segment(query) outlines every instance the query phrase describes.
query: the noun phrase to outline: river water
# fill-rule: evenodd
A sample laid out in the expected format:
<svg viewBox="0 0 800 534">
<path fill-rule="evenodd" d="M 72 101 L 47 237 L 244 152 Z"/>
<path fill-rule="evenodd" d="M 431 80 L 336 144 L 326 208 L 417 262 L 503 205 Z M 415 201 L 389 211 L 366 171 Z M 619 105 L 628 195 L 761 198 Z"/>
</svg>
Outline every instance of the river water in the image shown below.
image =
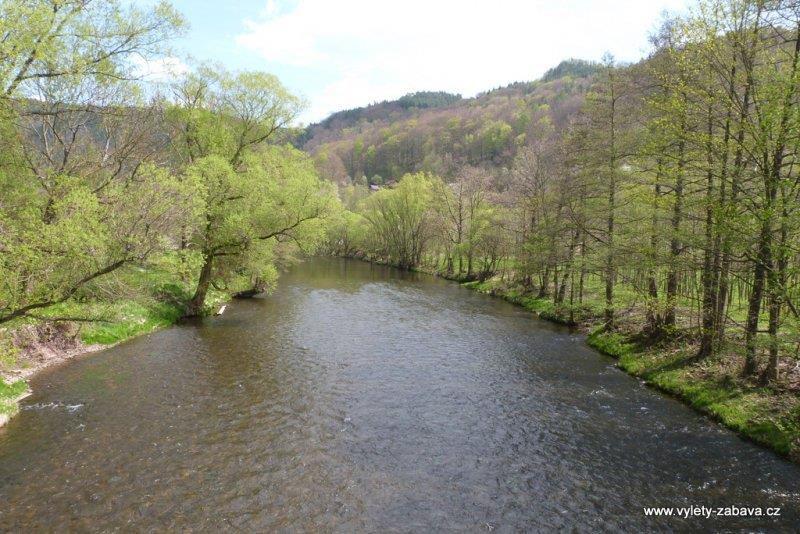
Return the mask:
<svg viewBox="0 0 800 534">
<path fill-rule="evenodd" d="M 800 525 L 800 468 L 748 443 L 614 368 L 613 361 L 588 349 L 579 335 L 538 320 L 518 307 L 434 278 L 349 260 L 314 260 L 290 270 L 272 296 L 234 303 L 223 316 L 166 329 L 45 372 L 33 381 L 35 394 L 24 402 L 22 413 L 0 431 L 0 530 L 19 532 L 37 530 L 352 531 L 537 531 L 559 528 L 596 532 L 611 531 L 731 529 L 790 530 Z M 643 506 L 781 507 L 780 518 L 655 519 L 644 516 Z"/>
</svg>

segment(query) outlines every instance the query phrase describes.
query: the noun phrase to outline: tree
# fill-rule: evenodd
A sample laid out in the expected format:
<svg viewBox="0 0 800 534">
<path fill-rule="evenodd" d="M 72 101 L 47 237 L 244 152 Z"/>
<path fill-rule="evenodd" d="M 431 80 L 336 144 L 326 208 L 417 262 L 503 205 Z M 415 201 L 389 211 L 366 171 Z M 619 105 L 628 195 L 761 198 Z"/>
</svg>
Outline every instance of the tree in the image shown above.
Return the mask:
<svg viewBox="0 0 800 534">
<path fill-rule="evenodd" d="M 247 279 L 252 291 L 263 290 L 274 276 L 273 245 L 267 242 L 283 239 L 310 246 L 311 241 L 300 238 L 314 220 L 325 216 L 334 204 L 331 189 L 319 181 L 312 163 L 290 149 L 267 148 L 297 115 L 302 107 L 302 101 L 288 92 L 274 75 L 257 72 L 228 73 L 223 69 L 204 66 L 175 85 L 174 93 L 177 104 L 168 111 L 167 117 L 173 132 L 173 153 L 187 180 L 196 183 L 203 191 L 203 214 L 200 228 L 184 238 L 185 242 L 200 253 L 202 260 L 196 289 L 187 309 L 187 315 L 202 315 L 207 292 L 215 279 L 227 285 L 236 277 Z"/>
<path fill-rule="evenodd" d="M 421 173 L 405 175 L 394 189 L 382 189 L 366 199 L 361 213 L 369 224 L 370 229 L 380 246 L 380 254 L 389 262 L 401 268 L 410 269 L 420 264 L 425 245 L 432 236 L 433 211 L 431 205 L 433 184 L 438 178 Z"/>
<path fill-rule="evenodd" d="M 439 229 L 447 250 L 446 266 L 448 273 L 453 274 L 456 261 L 458 265 L 457 273 L 460 277 L 464 272 L 464 258 L 466 258 L 466 276 L 470 279 L 473 275 L 473 261 L 476 249 L 489 223 L 490 211 L 486 198 L 489 187 L 487 173 L 477 168 L 466 167 L 457 174 L 455 181 L 448 183 L 436 179 L 432 183 L 436 211 L 441 221 Z"/>
<path fill-rule="evenodd" d="M 606 55 L 592 91 L 587 96 L 583 125 L 587 133 L 581 137 L 585 144 L 581 149 L 587 171 L 583 174 L 593 180 L 590 189 L 603 193 L 595 204 L 603 224 L 596 231 L 590 232 L 601 244 L 604 250 L 602 264 L 605 288 L 605 327 L 612 330 L 615 326 L 615 312 L 614 293 L 617 280 L 620 248 L 618 241 L 620 194 L 624 181 L 626 160 L 633 152 L 630 143 L 632 129 L 628 127 L 626 117 L 630 117 L 626 105 L 631 99 L 631 87 L 624 73 L 615 64 L 612 56 Z"/>
<path fill-rule="evenodd" d="M 1 93 L 5 99 L 28 95 L 32 85 L 39 81 L 59 78 L 76 80 L 86 78 L 113 80 L 136 78 L 137 64 L 131 61 L 134 56 L 144 60 L 157 58 L 165 52 L 164 43 L 183 27 L 183 20 L 168 2 L 161 1 L 149 9 L 142 9 L 117 0 L 5 0 L 0 5 L 0 72 Z"/>
<path fill-rule="evenodd" d="M 313 251 L 324 237 L 325 229 L 320 220 L 333 213 L 338 204 L 331 185 L 321 182 L 314 171 L 313 164 L 306 156 L 289 147 L 265 147 L 260 150 L 248 153 L 243 157 L 238 172 L 228 161 L 216 155 L 202 157 L 186 168 L 185 175 L 187 181 L 196 185 L 202 193 L 201 223 L 189 240 L 200 253 L 202 264 L 195 292 L 188 306 L 187 315 L 202 315 L 206 296 L 212 283 L 233 291 L 259 292 L 268 288 L 275 280 L 276 243 L 291 242 L 307 252 Z"/>
<path fill-rule="evenodd" d="M 33 314 L 38 310 L 66 301 L 88 283 L 117 269 L 129 262 L 141 261 L 155 251 L 162 250 L 169 236 L 182 222 L 191 218 L 193 189 L 187 184 L 177 180 L 164 170 L 145 163 L 136 179 L 128 182 L 112 181 L 99 194 L 79 176 L 60 175 L 51 179 L 50 188 L 51 197 L 43 197 L 32 182 L 21 181 L 7 174 L 0 174 L 0 294 L 0 323 Z"/>
<path fill-rule="evenodd" d="M 153 133 L 159 109 L 137 97 L 133 56 L 148 58 L 163 52 L 165 42 L 180 28 L 181 20 L 166 2 L 150 10 L 123 8 L 121 2 L 74 1 L 3 2 L 0 6 L 2 109 L 3 141 L 0 176 L 0 323 L 26 316 L 75 296 L 89 283 L 131 262 L 142 261 L 152 253 L 167 248 L 175 229 L 193 216 L 192 189 L 156 165 L 160 146 Z"/>
<path fill-rule="evenodd" d="M 269 142 L 297 117 L 303 106 L 302 100 L 291 94 L 274 75 L 260 72 L 248 72 L 230 73 L 218 66 L 201 66 L 195 73 L 191 73 L 173 87 L 173 93 L 177 104 L 168 111 L 168 119 L 173 126 L 173 147 L 178 161 L 183 164 L 189 164 L 201 158 L 212 155 L 221 157 L 237 168 L 247 152 Z"/>
</svg>

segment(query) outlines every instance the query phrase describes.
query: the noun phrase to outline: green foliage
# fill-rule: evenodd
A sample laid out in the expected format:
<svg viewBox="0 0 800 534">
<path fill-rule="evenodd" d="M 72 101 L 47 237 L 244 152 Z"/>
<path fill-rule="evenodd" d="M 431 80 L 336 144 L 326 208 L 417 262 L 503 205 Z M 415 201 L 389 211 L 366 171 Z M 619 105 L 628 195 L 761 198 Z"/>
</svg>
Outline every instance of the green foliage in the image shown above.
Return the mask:
<svg viewBox="0 0 800 534">
<path fill-rule="evenodd" d="M 375 248 L 389 262 L 403 268 L 412 268 L 419 265 L 425 244 L 431 238 L 433 217 L 431 206 L 434 184 L 438 178 L 422 173 L 404 175 L 395 189 L 382 189 L 366 198 L 360 211 L 369 226 Z"/>
<path fill-rule="evenodd" d="M 0 174 L 0 225 L 4 230 L 0 235 L 0 322 L 13 318 L 20 310 L 43 308 L 63 301 L 72 296 L 87 281 L 116 269 L 127 262 L 143 258 L 166 245 L 166 235 L 177 226 L 191 219 L 193 211 L 193 188 L 187 183 L 171 176 L 166 170 L 143 165 L 139 180 L 132 183 L 112 182 L 99 191 L 93 188 L 81 177 L 60 175 L 54 178 L 52 187 L 46 196 L 28 187 L 25 182 L 7 174 Z"/>
<path fill-rule="evenodd" d="M 284 247 L 291 243 L 305 252 L 313 252 L 326 236 L 324 218 L 338 209 L 338 201 L 331 186 L 320 181 L 309 158 L 290 147 L 266 147 L 258 152 L 248 152 L 242 158 L 242 168 L 237 170 L 225 159 L 217 155 L 206 156 L 189 165 L 186 170 L 186 180 L 197 185 L 203 205 L 203 222 L 191 239 L 206 262 L 214 262 L 205 282 L 213 281 L 231 291 L 243 291 L 254 287 L 264 291 L 273 285 L 277 277 L 275 263 Z M 197 306 L 203 306 L 198 296 Z"/>
<path fill-rule="evenodd" d="M 364 254 L 368 250 L 370 241 L 370 227 L 368 221 L 359 213 L 344 209 L 340 211 L 333 217 L 329 221 L 326 238 L 326 251 L 331 254 L 349 257 L 353 257 Z"/>
<path fill-rule="evenodd" d="M 502 120 L 492 121 L 483 126 L 475 140 L 475 150 L 478 155 L 478 161 L 485 159 L 493 160 L 499 157 L 502 153 L 504 149 L 508 146 L 512 136 L 513 130 L 511 126 Z"/>
<path fill-rule="evenodd" d="M 288 92 L 274 76 L 258 72 L 228 73 L 222 68 L 205 66 L 175 85 L 178 102 L 168 112 L 168 121 L 174 128 L 173 146 L 183 161 L 183 180 L 197 189 L 199 223 L 191 228 L 187 243 L 202 257 L 196 289 L 186 312 L 197 316 L 207 309 L 206 296 L 212 286 L 227 292 L 269 290 L 277 279 L 277 264 L 290 260 L 293 248 L 312 253 L 325 237 L 324 219 L 338 209 L 338 200 L 331 186 L 319 180 L 312 160 L 292 147 L 268 145 L 285 125 L 296 117 L 303 105 L 301 100 Z"/>
<path fill-rule="evenodd" d="M 4 0 L 0 5 L 0 33 L 4 36 L 0 44 L 0 85 L 4 97 L 13 97 L 28 93 L 38 81 L 62 78 L 70 83 L 82 77 L 94 77 L 113 81 L 134 74 L 135 66 L 131 61 L 133 54 L 143 58 L 153 58 L 166 51 L 164 43 L 182 29 L 184 21 L 168 2 L 161 1 L 146 10 L 119 0 L 106 0 L 102 2 L 66 2 L 58 0 Z"/>
<path fill-rule="evenodd" d="M 406 94 L 396 101 L 403 109 L 412 108 L 431 108 L 447 106 L 455 103 L 461 100 L 461 95 L 457 94 L 452 94 L 441 91 L 436 92 L 428 91 Z"/>
<path fill-rule="evenodd" d="M 301 99 L 291 94 L 275 76 L 267 73 L 250 71 L 231 73 L 218 65 L 204 65 L 174 85 L 173 89 L 178 103 L 167 110 L 168 123 L 174 127 L 173 147 L 188 164 L 205 157 L 214 155 L 227 161 L 234 167 L 238 167 L 246 153 L 265 143 L 297 116 L 305 104 Z"/>
</svg>

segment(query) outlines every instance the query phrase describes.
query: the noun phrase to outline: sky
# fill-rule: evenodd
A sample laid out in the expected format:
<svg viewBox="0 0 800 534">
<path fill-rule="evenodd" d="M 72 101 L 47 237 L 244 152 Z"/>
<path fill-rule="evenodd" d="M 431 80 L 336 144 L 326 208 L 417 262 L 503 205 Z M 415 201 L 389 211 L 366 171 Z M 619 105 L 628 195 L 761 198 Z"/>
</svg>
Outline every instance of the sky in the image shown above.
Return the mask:
<svg viewBox="0 0 800 534">
<path fill-rule="evenodd" d="M 291 91 L 306 98 L 308 105 L 300 120 L 306 123 L 320 120 L 335 111 L 357 107 L 422 90 L 445 91 L 469 96 L 516 81 L 531 81 L 566 58 L 598 60 L 608 51 L 620 61 L 634 61 L 647 54 L 649 34 L 657 27 L 664 11 L 684 11 L 690 0 L 439 0 L 174 0 L 173 5 L 187 18 L 189 31 L 173 43 L 175 57 L 148 67 L 155 73 L 185 71 L 193 61 L 215 61 L 230 69 L 262 70 L 276 74 Z"/>
</svg>

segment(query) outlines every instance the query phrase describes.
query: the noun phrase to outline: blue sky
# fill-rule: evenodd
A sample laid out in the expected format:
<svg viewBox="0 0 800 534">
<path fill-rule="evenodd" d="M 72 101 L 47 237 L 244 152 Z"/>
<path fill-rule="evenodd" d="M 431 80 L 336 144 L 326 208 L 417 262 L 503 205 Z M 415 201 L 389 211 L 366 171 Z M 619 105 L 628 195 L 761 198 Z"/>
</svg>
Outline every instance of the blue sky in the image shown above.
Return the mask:
<svg viewBox="0 0 800 534">
<path fill-rule="evenodd" d="M 172 0 L 173 5 L 187 17 L 190 27 L 186 36 L 174 42 L 175 58 L 171 61 L 175 71 L 194 60 L 219 62 L 229 68 L 265 70 L 277 74 L 290 89 L 306 98 L 309 104 L 302 118 L 305 123 L 320 120 L 331 112 L 398 97 L 417 90 L 444 90 L 469 95 L 515 81 L 534 79 L 563 59 L 571 57 L 598 60 L 607 50 L 623 61 L 633 61 L 646 54 L 649 33 L 656 28 L 664 10 L 684 10 L 690 0 L 560 0 L 506 0 L 480 1 L 452 0 Z"/>
</svg>

